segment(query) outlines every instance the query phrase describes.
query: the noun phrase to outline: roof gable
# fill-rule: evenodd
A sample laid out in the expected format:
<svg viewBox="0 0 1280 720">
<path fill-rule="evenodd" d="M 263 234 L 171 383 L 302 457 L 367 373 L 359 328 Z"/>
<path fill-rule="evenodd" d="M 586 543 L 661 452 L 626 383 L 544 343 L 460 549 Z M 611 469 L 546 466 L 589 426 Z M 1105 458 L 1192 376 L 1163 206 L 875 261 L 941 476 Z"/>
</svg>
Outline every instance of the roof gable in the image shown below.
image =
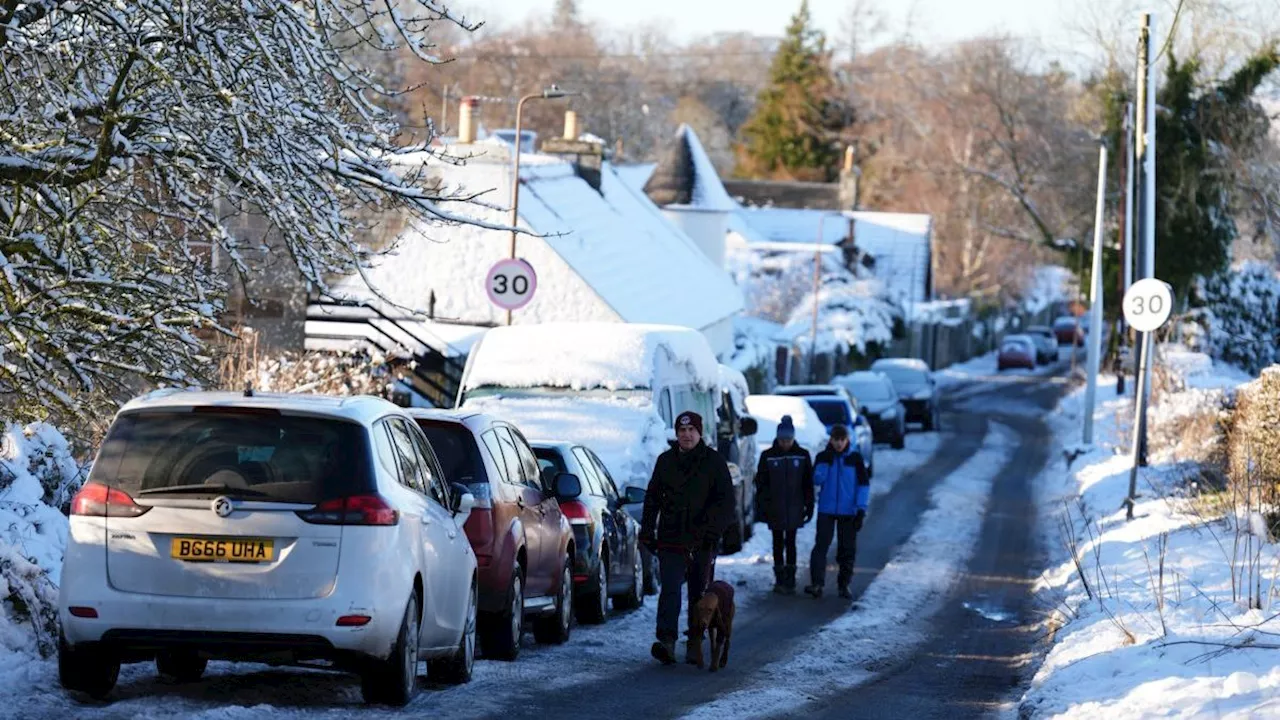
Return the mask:
<svg viewBox="0 0 1280 720">
<path fill-rule="evenodd" d="M 644 191 L 653 202 L 661 206 L 677 205 L 724 212 L 734 212 L 739 206 L 726 191 L 709 157 L 696 134 L 687 124 L 681 124 L 675 136 L 662 153 L 656 167 L 644 186 Z"/>
</svg>

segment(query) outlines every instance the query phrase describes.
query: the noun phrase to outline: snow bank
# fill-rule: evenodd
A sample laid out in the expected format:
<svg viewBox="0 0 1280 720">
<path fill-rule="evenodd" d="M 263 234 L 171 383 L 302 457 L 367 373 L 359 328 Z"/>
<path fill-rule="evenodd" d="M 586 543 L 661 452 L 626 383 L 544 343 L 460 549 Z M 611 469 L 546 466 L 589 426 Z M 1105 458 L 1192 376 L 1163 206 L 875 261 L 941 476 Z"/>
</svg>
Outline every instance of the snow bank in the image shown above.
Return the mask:
<svg viewBox="0 0 1280 720">
<path fill-rule="evenodd" d="M 657 456 L 668 449 L 666 425 L 649 400 L 640 398 L 479 398 L 467 402 L 466 409 L 493 415 L 511 421 L 532 442 L 572 442 L 581 444 L 593 450 L 605 464 L 620 490 L 627 486 L 647 487 Z"/>
<path fill-rule="evenodd" d="M 56 648 L 57 626 L 56 607 L 58 582 L 69 529 L 67 518 L 58 508 L 66 506 L 87 475 L 87 467 L 76 462 L 65 437 L 55 428 L 45 423 L 35 423 L 24 427 L 9 423 L 0 441 L 0 614 L 0 655 L 10 652 L 28 655 L 48 655 Z"/>
<path fill-rule="evenodd" d="M 705 337 L 697 331 L 671 326 L 594 322 L 590 323 L 553 323 L 499 327 L 487 332 L 474 351 L 463 384 L 463 391 L 485 386 L 517 388 L 550 387 L 577 390 L 603 389 L 608 390 L 651 389 L 663 365 L 685 369 L 701 389 L 715 388 L 719 380 L 719 365 Z"/>
<path fill-rule="evenodd" d="M 1059 482 L 1044 486 L 1045 541 L 1059 561 L 1045 572 L 1038 589 L 1063 625 L 1018 710 L 1021 717 L 1091 718 L 1104 717 L 1264 717 L 1280 715 L 1280 655 L 1269 649 L 1280 630 L 1278 596 L 1273 587 L 1280 550 L 1267 536 L 1258 516 L 1236 518 L 1229 501 L 1198 498 L 1194 472 L 1166 447 L 1152 446 L 1152 466 L 1140 470 L 1135 519 L 1126 521 L 1124 507 L 1131 462 L 1128 452 L 1133 396 L 1115 398 L 1113 377 L 1099 383 L 1099 398 L 1108 398 L 1095 411 L 1095 447 L 1077 447 L 1084 402 L 1082 389 L 1065 399 L 1052 419 L 1060 446 L 1080 454 L 1069 464 L 1065 455 L 1050 465 Z M 1174 352 L 1173 365 L 1191 373 L 1186 385 L 1229 386 L 1240 378 L 1238 371 L 1224 371 L 1199 357 Z M 1205 391 L 1194 388 L 1168 394 L 1152 410 L 1151 425 L 1167 422 Z M 1070 558 L 1068 538 L 1075 536 L 1080 568 Z M 1064 504 L 1072 510 L 1067 526 L 1060 526 Z"/>
<path fill-rule="evenodd" d="M 796 428 L 796 439 L 801 446 L 815 454 L 825 447 L 827 440 L 826 428 L 810 405 L 800 396 L 751 395 L 746 398 L 747 412 L 758 421 L 758 440 L 762 449 L 771 445 L 776 437 L 777 427 L 784 415 L 790 415 Z"/>
</svg>

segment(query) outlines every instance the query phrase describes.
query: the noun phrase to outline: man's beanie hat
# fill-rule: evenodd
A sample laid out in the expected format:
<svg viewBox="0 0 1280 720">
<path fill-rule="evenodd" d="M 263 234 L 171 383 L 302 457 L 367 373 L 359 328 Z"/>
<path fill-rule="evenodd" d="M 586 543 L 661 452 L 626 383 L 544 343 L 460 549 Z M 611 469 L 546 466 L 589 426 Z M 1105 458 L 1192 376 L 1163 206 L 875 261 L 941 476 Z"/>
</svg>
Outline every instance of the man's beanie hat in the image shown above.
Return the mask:
<svg viewBox="0 0 1280 720">
<path fill-rule="evenodd" d="M 678 416 L 676 423 L 676 427 L 677 431 L 684 427 L 691 426 L 695 428 L 700 435 L 703 434 L 703 422 L 702 418 L 697 412 L 687 411 Z"/>
</svg>

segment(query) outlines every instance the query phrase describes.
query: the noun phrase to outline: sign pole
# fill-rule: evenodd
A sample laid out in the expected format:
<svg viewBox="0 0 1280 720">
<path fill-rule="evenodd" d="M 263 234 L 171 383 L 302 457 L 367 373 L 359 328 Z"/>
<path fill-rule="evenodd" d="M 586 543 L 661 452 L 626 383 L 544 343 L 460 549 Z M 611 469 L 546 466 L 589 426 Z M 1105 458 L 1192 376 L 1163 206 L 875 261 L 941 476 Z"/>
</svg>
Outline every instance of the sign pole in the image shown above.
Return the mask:
<svg viewBox="0 0 1280 720">
<path fill-rule="evenodd" d="M 1146 406 L 1143 400 L 1147 376 L 1143 371 L 1136 374 L 1136 391 L 1139 401 L 1136 405 L 1136 409 L 1132 442 L 1132 451 L 1133 459 L 1130 471 L 1128 493 L 1126 500 L 1126 519 L 1131 521 L 1134 517 L 1134 508 L 1137 496 L 1137 476 L 1140 463 L 1139 453 L 1142 438 L 1139 429 L 1139 424 L 1145 415 Z M 1144 368 L 1149 354 L 1152 333 L 1142 333 L 1142 346 L 1140 355 Z"/>
<path fill-rule="evenodd" d="M 1125 295 L 1122 306 L 1125 319 L 1133 329 L 1141 333 L 1142 345 L 1140 354 L 1141 364 L 1136 375 L 1136 397 L 1132 444 L 1133 460 L 1130 472 L 1129 492 L 1125 502 L 1127 506 L 1127 518 L 1132 520 L 1137 496 L 1137 468 L 1144 465 L 1144 429 L 1153 353 L 1154 333 L 1167 322 L 1171 314 L 1173 298 L 1171 286 L 1155 278 L 1145 278 L 1134 283 Z"/>
<path fill-rule="evenodd" d="M 1090 446 L 1093 441 L 1093 419 L 1101 352 L 1103 291 L 1102 274 L 1103 226 L 1105 209 L 1107 149 L 1104 144 L 1100 149 L 1091 276 L 1090 301 L 1090 319 L 1087 352 L 1087 380 L 1083 434 L 1083 443 Z"/>
</svg>

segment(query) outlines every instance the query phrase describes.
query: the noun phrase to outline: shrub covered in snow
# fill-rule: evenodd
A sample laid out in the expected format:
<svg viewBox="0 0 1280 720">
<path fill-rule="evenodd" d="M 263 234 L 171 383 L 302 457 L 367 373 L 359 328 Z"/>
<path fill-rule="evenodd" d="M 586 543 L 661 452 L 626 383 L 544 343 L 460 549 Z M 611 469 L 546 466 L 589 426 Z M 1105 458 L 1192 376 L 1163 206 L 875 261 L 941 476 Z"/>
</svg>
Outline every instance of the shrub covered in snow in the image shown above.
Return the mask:
<svg viewBox="0 0 1280 720">
<path fill-rule="evenodd" d="M 1270 266 L 1256 262 L 1246 262 L 1227 272 L 1200 281 L 1195 288 L 1193 300 L 1199 307 L 1191 316 L 1199 331 L 1191 338 L 1196 348 L 1224 361 L 1255 373 L 1277 361 L 1277 347 L 1280 343 L 1280 279 Z"/>
<path fill-rule="evenodd" d="M 57 628 L 56 609 L 57 585 L 68 534 L 67 505 L 87 474 L 88 466 L 75 461 L 65 436 L 48 424 L 36 423 L 25 427 L 14 424 L 7 425 L 0 448 L 0 647 L 15 651 L 34 651 L 47 656 L 56 648 Z"/>
<path fill-rule="evenodd" d="M 1260 484 L 1269 490 L 1269 502 L 1280 500 L 1276 495 L 1280 487 L 1280 435 L 1275 431 L 1280 425 L 1280 365 L 1265 369 L 1258 379 L 1239 388 L 1236 399 L 1236 406 L 1228 427 L 1228 468 L 1233 482 Z"/>
<path fill-rule="evenodd" d="M 903 330 L 901 309 L 884 298 L 880 281 L 845 278 L 827 278 L 818 294 L 817 353 L 828 353 L 869 355 L 869 349 L 888 346 Z M 785 334 L 807 344 L 813 328 L 814 297 L 810 293 L 793 312 L 785 328 Z"/>
</svg>

